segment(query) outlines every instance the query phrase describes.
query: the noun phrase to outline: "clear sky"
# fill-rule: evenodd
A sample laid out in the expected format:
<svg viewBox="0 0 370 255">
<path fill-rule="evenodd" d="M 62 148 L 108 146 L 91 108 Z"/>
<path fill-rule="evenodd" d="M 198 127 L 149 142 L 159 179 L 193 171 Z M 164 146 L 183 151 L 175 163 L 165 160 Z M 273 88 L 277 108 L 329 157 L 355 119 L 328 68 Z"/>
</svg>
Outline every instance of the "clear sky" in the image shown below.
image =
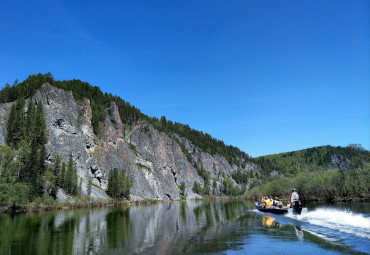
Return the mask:
<svg viewBox="0 0 370 255">
<path fill-rule="evenodd" d="M 240 148 L 252 156 L 284 152 L 322 145 L 345 146 L 351 143 L 359 143 L 369 150 L 369 99 L 369 17 L 370 9 L 368 0 L 344 1 L 339 0 L 331 1 L 274 1 L 252 0 L 234 1 L 172 1 L 70 1 L 2 1 L 0 11 L 0 85 L 4 86 L 6 82 L 12 83 L 15 79 L 24 80 L 29 74 L 51 72 L 57 80 L 76 78 L 98 86 L 104 91 L 117 95 L 139 108 L 147 115 L 159 117 L 163 115 L 168 119 L 186 124 Z"/>
</svg>

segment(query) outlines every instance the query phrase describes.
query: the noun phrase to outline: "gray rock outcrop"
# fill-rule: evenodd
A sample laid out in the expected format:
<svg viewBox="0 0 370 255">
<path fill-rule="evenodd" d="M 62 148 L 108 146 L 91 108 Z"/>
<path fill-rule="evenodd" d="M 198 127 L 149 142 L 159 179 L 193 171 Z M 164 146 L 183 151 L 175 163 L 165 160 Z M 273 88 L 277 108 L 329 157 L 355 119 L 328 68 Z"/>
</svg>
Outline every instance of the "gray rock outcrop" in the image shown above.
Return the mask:
<svg viewBox="0 0 370 255">
<path fill-rule="evenodd" d="M 75 100 L 71 92 L 53 87 L 46 83 L 36 93 L 32 100 L 43 103 L 48 135 L 47 149 L 49 162 L 51 162 L 53 153 L 59 153 L 66 163 L 71 153 L 76 166 L 78 176 L 82 186 L 82 193 L 87 194 L 87 186 L 89 178 L 93 179 L 92 197 L 106 199 L 107 180 L 109 171 L 114 168 L 122 169 L 133 179 L 133 186 L 131 190 L 131 200 L 151 199 L 156 200 L 176 200 L 181 198 L 179 186 L 183 181 L 186 187 L 185 197 L 189 199 L 201 197 L 192 191 L 195 180 L 203 185 L 203 180 L 194 166 L 195 162 L 211 173 L 211 178 L 218 180 L 218 184 L 222 182 L 224 177 L 231 177 L 231 172 L 239 168 L 235 165 L 230 165 L 223 156 L 209 154 L 192 145 L 190 141 L 177 135 L 175 140 L 166 134 L 159 132 L 146 122 L 142 121 L 130 127 L 123 126 L 116 103 L 112 102 L 109 107 L 110 116 L 106 116 L 103 129 L 98 138 L 94 133 L 91 122 L 92 118 L 92 110 L 88 98 L 81 101 Z M 7 115 L 12 103 L 0 104 L 0 145 L 4 145 L 6 137 L 6 125 Z M 241 170 L 259 172 L 259 166 L 243 161 Z M 177 141 L 182 142 L 191 155 L 193 162 L 189 162 Z"/>
<path fill-rule="evenodd" d="M 331 160 L 329 166 L 329 168 L 334 169 L 349 169 L 350 165 L 350 164 L 349 160 L 345 157 L 340 155 L 334 154 L 332 155 L 331 156 Z"/>
</svg>

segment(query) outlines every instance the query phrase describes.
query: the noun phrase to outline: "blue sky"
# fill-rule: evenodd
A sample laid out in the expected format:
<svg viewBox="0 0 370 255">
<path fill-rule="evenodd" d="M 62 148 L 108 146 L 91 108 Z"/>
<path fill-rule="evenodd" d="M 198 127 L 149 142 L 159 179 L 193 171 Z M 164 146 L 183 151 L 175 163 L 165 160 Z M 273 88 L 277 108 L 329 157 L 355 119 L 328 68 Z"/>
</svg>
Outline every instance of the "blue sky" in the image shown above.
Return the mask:
<svg viewBox="0 0 370 255">
<path fill-rule="evenodd" d="M 252 156 L 284 152 L 322 145 L 345 146 L 351 143 L 359 143 L 369 150 L 369 96 L 369 0 L 349 1 L 183 1 L 3 1 L 0 11 L 0 85 L 4 86 L 6 82 L 12 83 L 15 79 L 24 80 L 29 74 L 50 72 L 59 80 L 77 78 L 98 86 L 104 91 L 117 95 L 139 108 L 147 115 L 159 117 L 163 115 L 168 119 L 186 124 L 240 148 Z"/>
</svg>

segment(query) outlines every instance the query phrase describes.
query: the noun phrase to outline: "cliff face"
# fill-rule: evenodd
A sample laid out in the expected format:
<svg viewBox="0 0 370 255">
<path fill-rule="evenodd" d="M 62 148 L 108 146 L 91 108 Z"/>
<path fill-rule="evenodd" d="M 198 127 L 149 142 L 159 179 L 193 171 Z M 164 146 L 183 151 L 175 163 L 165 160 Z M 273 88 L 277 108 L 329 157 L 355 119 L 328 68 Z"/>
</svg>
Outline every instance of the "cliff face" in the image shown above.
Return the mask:
<svg viewBox="0 0 370 255">
<path fill-rule="evenodd" d="M 211 178 L 217 179 L 218 186 L 225 177 L 230 177 L 233 170 L 238 169 L 235 165 L 231 166 L 225 158 L 217 155 L 213 156 L 192 145 L 187 139 L 176 136 L 176 140 L 171 138 L 164 133 L 160 133 L 149 124 L 143 121 L 129 127 L 123 125 L 116 105 L 113 101 L 109 107 L 112 114 L 105 119 L 104 128 L 99 137 L 95 135 L 91 124 L 92 112 L 89 100 L 85 99 L 80 102 L 76 101 L 71 92 L 53 87 L 48 84 L 44 84 L 31 100 L 43 103 L 48 135 L 47 150 L 49 163 L 52 159 L 53 153 L 59 153 L 67 163 L 70 153 L 76 164 L 79 181 L 82 181 L 82 193 L 86 195 L 88 179 L 92 178 L 94 184 L 98 187 L 92 186 L 92 196 L 96 198 L 108 198 L 104 191 L 107 187 L 107 180 L 109 171 L 114 168 L 123 169 L 133 179 L 133 186 L 131 190 L 131 200 L 147 199 L 166 200 L 180 199 L 179 185 L 184 182 L 186 186 L 185 196 L 189 199 L 199 197 L 192 190 L 195 180 L 203 185 L 203 179 L 197 174 L 197 170 L 193 166 L 195 162 L 211 173 Z M 0 145 L 4 145 L 6 137 L 6 122 L 11 103 L 0 105 Z M 244 162 L 242 171 L 249 171 L 260 172 L 256 165 Z M 182 142 L 191 155 L 192 163 L 187 158 L 176 141 Z"/>
</svg>

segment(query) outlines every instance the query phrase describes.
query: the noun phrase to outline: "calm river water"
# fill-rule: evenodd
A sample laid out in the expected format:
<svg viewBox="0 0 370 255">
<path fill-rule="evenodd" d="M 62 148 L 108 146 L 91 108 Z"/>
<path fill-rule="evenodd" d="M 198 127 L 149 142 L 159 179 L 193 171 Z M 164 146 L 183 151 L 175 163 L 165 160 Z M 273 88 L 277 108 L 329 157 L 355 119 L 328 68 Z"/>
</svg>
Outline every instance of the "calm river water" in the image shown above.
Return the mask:
<svg viewBox="0 0 370 255">
<path fill-rule="evenodd" d="M 4 214 L 0 215 L 0 254 L 271 254 L 275 253 L 286 254 L 365 254 L 370 252 L 370 203 L 357 203 L 328 205 L 308 204 L 309 211 L 306 215 L 296 216 L 291 215 L 279 216 L 261 213 L 254 209 L 254 203 L 245 201 L 219 199 L 214 201 L 196 201 L 161 203 L 149 205 L 136 205 L 118 208 L 99 208 L 20 214 L 14 215 Z"/>
</svg>

